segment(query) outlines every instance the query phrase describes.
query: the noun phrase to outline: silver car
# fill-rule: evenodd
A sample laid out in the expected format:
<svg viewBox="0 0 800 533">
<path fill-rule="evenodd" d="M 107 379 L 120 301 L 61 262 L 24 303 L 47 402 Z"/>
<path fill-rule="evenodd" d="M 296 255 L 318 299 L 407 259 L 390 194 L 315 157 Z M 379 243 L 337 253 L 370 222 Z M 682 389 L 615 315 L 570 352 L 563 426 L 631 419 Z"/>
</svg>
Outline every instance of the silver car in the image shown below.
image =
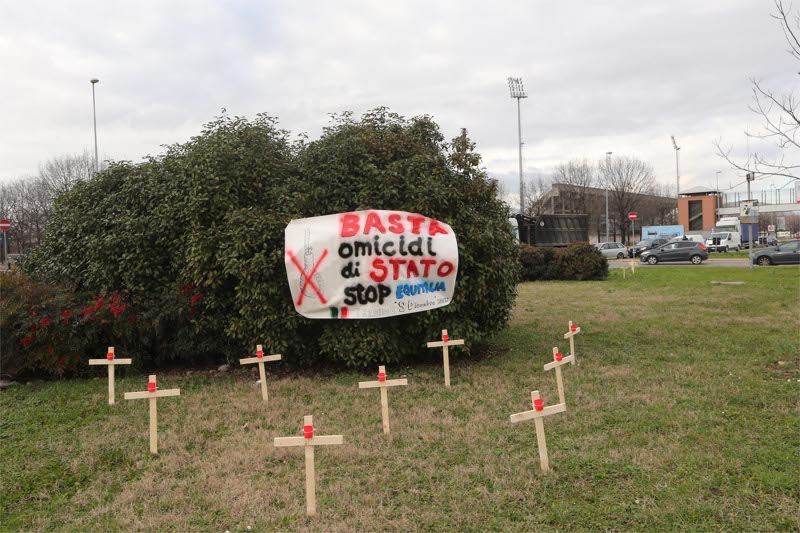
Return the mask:
<svg viewBox="0 0 800 533">
<path fill-rule="evenodd" d="M 598 243 L 594 246 L 601 252 L 603 256 L 609 259 L 622 259 L 628 256 L 628 250 L 622 243 L 612 242 L 606 243 Z"/>
</svg>

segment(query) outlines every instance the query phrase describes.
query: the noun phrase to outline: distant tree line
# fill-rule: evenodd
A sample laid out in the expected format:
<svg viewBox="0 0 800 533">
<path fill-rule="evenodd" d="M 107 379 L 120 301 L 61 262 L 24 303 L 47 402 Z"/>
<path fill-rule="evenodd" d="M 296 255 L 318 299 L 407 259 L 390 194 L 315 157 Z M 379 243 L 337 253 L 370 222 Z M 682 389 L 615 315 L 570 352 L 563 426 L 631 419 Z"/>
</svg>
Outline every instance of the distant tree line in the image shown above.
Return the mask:
<svg viewBox="0 0 800 533">
<path fill-rule="evenodd" d="M 606 211 L 605 190 L 608 189 L 608 233 L 611 240 L 626 240 L 630 232 L 629 212 L 635 211 L 638 217 L 635 228 L 645 225 L 668 225 L 677 224 L 677 202 L 666 202 L 655 197 L 672 198 L 676 196 L 674 187 L 656 182 L 652 165 L 637 158 L 628 156 L 610 156 L 595 163 L 583 158 L 572 159 L 558 164 L 548 177 L 542 177 L 529 181 L 525 195 L 525 213 L 530 216 L 546 213 L 560 213 L 567 212 L 588 214 L 590 223 L 590 235 L 596 235 L 599 241 L 605 240 L 606 228 Z M 557 200 L 553 195 L 553 188 L 557 184 L 560 190 Z"/>
<path fill-rule="evenodd" d="M 41 164 L 38 174 L 0 183 L 0 217 L 11 220 L 12 226 L 9 232 L 9 253 L 27 253 L 42 241 L 45 227 L 57 198 L 78 182 L 90 179 L 94 173 L 94 156 L 86 151 L 80 154 L 54 157 Z M 0 254 L 2 254 L 2 245 L 0 245 Z"/>
</svg>

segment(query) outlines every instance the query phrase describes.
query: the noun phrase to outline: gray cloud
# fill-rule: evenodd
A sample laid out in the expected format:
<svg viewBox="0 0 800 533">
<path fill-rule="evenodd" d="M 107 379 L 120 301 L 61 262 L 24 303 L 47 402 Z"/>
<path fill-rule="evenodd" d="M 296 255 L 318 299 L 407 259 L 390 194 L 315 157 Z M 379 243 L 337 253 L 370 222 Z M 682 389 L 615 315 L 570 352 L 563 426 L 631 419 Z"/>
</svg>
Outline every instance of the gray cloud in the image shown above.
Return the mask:
<svg viewBox="0 0 800 533">
<path fill-rule="evenodd" d="M 674 181 L 674 155 L 668 135 L 675 134 L 681 146 L 682 186 L 712 184 L 717 170 L 724 170 L 722 184 L 736 177 L 716 155 L 712 141 L 719 136 L 746 154 L 743 130 L 759 123 L 749 111 L 749 76 L 757 76 L 777 90 L 795 88 L 798 78 L 776 23 L 769 18 L 770 3 L 738 0 L 654 2 L 616 1 L 576 5 L 557 1 L 517 2 L 230 2 L 163 2 L 153 0 L 127 4 L 95 2 L 16 2 L 0 12 L 0 61 L 6 73 L 0 96 L 9 105 L 0 135 L 0 180 L 36 172 L 39 162 L 53 155 L 78 152 L 92 146 L 90 78 L 97 75 L 99 150 L 113 159 L 137 159 L 160 150 L 159 145 L 186 140 L 224 106 L 232 113 L 251 116 L 263 110 L 279 117 L 284 128 L 317 136 L 327 122 L 327 113 L 386 105 L 403 115 L 432 114 L 449 138 L 466 126 L 484 157 L 485 166 L 511 193 L 517 189 L 516 106 L 507 93 L 506 76 L 522 76 L 530 97 L 522 103 L 526 176 L 547 172 L 558 162 L 571 157 L 602 158 L 606 151 L 639 156 L 653 164 L 660 181 Z"/>
</svg>

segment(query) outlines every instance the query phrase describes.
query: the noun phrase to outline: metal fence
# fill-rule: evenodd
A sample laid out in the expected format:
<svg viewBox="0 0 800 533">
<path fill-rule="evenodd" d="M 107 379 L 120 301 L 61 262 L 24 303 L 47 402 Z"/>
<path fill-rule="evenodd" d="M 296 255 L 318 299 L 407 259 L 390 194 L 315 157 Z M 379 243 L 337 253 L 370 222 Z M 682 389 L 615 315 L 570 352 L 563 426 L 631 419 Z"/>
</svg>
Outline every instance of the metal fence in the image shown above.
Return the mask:
<svg viewBox="0 0 800 533">
<path fill-rule="evenodd" d="M 792 188 L 779 189 L 775 188 L 758 191 L 752 191 L 749 198 L 746 192 L 739 192 L 720 194 L 720 208 L 738 207 L 741 202 L 751 199 L 760 205 L 796 204 L 798 201 L 797 192 Z"/>
</svg>

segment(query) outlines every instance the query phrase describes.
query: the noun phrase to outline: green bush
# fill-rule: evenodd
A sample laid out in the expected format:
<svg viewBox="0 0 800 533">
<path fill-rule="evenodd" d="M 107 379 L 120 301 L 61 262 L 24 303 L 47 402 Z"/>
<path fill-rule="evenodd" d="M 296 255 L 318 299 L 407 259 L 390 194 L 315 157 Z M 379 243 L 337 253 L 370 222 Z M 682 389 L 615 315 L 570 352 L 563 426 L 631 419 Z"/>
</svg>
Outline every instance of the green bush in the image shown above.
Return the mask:
<svg viewBox="0 0 800 533">
<path fill-rule="evenodd" d="M 598 280 L 605 279 L 608 275 L 608 261 L 597 248 L 590 244 L 585 242 L 579 242 L 572 244 L 565 248 L 558 250 L 556 257 L 558 279 L 573 280 L 581 281 L 588 280 Z"/>
<path fill-rule="evenodd" d="M 519 253 L 522 270 L 522 280 L 527 281 L 564 280 L 598 280 L 605 279 L 608 274 L 608 263 L 604 256 L 595 247 L 588 243 L 574 243 L 565 248 L 556 249 L 547 247 L 535 247 L 524 244 L 520 245 Z"/>
<path fill-rule="evenodd" d="M 555 248 L 545 247 L 536 247 L 525 244 L 521 244 L 519 249 L 522 272 L 522 279 L 525 281 L 531 281 L 556 279 L 554 270 L 556 253 Z"/>
<path fill-rule="evenodd" d="M 436 124 L 428 116 L 407 120 L 380 108 L 355 121 L 349 113 L 336 118 L 317 142 L 289 144 L 288 133 L 277 128 L 275 119 L 260 114 L 254 121 L 224 116 L 207 125 L 202 134 L 140 164 L 118 163 L 58 198 L 43 244 L 22 266 L 40 282 L 68 284 L 73 291 L 123 292 L 137 310 L 137 327 L 144 361 L 158 363 L 171 359 L 188 360 L 209 357 L 234 361 L 261 343 L 266 350 L 283 353 L 288 362 L 309 362 L 319 358 L 356 367 L 408 358 L 425 352 L 424 340 L 437 337 L 443 327 L 477 347 L 506 324 L 514 301 L 519 264 L 505 206 L 498 200 L 496 183 L 487 177 L 465 131 L 451 143 L 445 142 Z M 379 320 L 308 320 L 295 313 L 286 277 L 283 254 L 285 225 L 292 219 L 371 208 L 418 212 L 451 224 L 457 235 L 460 256 L 456 293 L 450 306 L 422 313 Z"/>
<path fill-rule="evenodd" d="M 451 335 L 466 338 L 470 346 L 478 346 L 506 325 L 514 301 L 519 272 L 515 242 L 508 223 L 509 211 L 498 198 L 496 185 L 480 166 L 480 158 L 464 131 L 449 144 L 445 141 L 436 124 L 427 116 L 407 120 L 378 108 L 356 121 L 349 115 L 340 116 L 324 133 L 320 139 L 305 146 L 298 155 L 298 166 L 301 179 L 300 211 L 307 216 L 367 209 L 401 210 L 421 213 L 449 224 L 457 236 L 459 252 L 459 269 L 454 299 L 448 306 L 426 312 L 375 320 L 314 321 L 310 326 L 314 337 L 319 338 L 319 353 L 326 359 L 356 366 L 409 359 L 416 355 L 425 355 L 424 340 L 437 338 L 443 328 L 448 328 Z"/>
</svg>

